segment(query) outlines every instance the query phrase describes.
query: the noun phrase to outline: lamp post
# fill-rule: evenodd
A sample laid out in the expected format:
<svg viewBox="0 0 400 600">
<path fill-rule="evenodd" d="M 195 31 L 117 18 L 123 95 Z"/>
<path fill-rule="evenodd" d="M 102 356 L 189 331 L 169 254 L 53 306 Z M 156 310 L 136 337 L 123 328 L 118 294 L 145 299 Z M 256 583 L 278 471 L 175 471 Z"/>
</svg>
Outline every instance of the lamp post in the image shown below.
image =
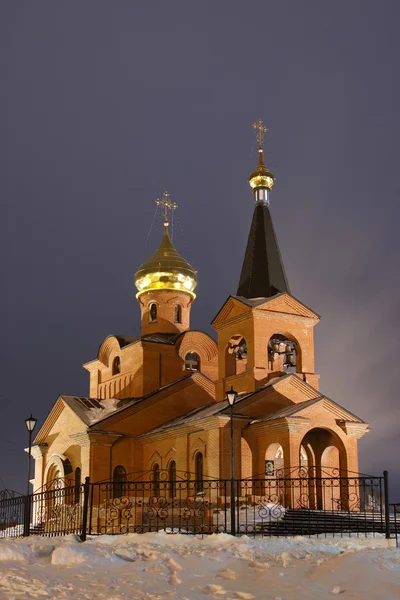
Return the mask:
<svg viewBox="0 0 400 600">
<path fill-rule="evenodd" d="M 28 462 L 28 471 L 27 492 L 27 496 L 29 495 L 30 487 L 29 489 L 30 481 L 30 474 L 31 458 L 32 436 L 33 431 L 36 425 L 37 421 L 31 414 L 29 418 L 25 420 L 25 423 L 29 433 L 29 439 Z"/>
<path fill-rule="evenodd" d="M 30 481 L 30 470 L 31 456 L 32 438 L 32 434 L 37 422 L 37 421 L 31 414 L 29 418 L 25 420 L 25 423 L 29 433 L 29 439 L 28 462 L 28 473 L 27 488 L 27 492 L 25 500 L 24 517 L 23 536 L 29 536 L 30 532 L 30 498 L 29 494 L 30 488 L 29 489 Z"/>
<path fill-rule="evenodd" d="M 235 401 L 237 397 L 237 393 L 231 385 L 230 389 L 226 394 L 227 398 L 230 408 L 230 424 L 231 446 L 231 535 L 236 535 L 236 524 L 235 501 L 235 484 L 234 473 L 235 475 L 234 466 L 234 439 L 233 416 L 233 408 Z"/>
</svg>

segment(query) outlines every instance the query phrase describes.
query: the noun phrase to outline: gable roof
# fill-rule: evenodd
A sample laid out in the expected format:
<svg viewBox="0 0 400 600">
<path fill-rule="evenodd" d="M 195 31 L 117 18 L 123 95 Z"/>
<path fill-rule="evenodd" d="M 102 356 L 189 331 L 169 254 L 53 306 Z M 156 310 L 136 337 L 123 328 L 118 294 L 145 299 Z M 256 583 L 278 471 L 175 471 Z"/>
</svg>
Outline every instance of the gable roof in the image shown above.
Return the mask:
<svg viewBox="0 0 400 600">
<path fill-rule="evenodd" d="M 260 308 L 273 311 L 284 312 L 287 314 L 295 314 L 319 320 L 321 317 L 316 312 L 293 296 L 288 293 L 284 292 L 269 298 L 264 297 L 248 299 L 241 296 L 230 295 L 226 300 L 211 322 L 213 326 L 225 321 L 229 316 L 230 312 L 234 306 L 234 301 L 252 309 Z"/>
<path fill-rule="evenodd" d="M 261 418 L 254 419 L 251 423 L 270 421 L 295 416 L 307 408 L 322 402 L 326 405 L 325 408 L 331 408 L 334 412 L 338 413 L 337 416 L 342 418 L 347 417 L 345 420 L 364 424 L 365 422 L 354 415 L 337 403 L 324 396 L 320 396 L 320 397 L 308 400 L 288 406 L 282 409 Z"/>
<path fill-rule="evenodd" d="M 115 398 L 107 399 L 102 399 L 64 395 L 60 395 L 49 412 L 35 438 L 33 443 L 39 443 L 45 434 L 46 436 L 50 417 L 55 416 L 51 419 L 52 425 L 56 421 L 62 410 L 64 404 L 68 406 L 88 428 L 98 424 L 109 417 L 121 412 L 128 408 L 140 403 L 157 394 L 191 379 L 198 380 L 204 379 L 207 388 L 210 381 L 205 375 L 197 372 L 193 372 L 181 378 L 157 389 L 152 392 L 141 397 L 119 399 Z"/>
<path fill-rule="evenodd" d="M 294 417 L 305 409 L 321 402 L 325 403 L 325 407 L 343 420 L 351 421 L 355 423 L 365 424 L 365 422 L 334 401 L 322 395 L 298 403 L 294 403 L 267 415 L 265 417 L 253 418 L 244 414 L 235 414 L 235 418 L 248 419 L 248 425 L 285 418 Z M 207 406 L 195 409 L 137 436 L 139 439 L 149 437 L 155 434 L 181 427 L 188 424 L 214 416 L 224 416 L 228 417 L 230 413 L 230 407 L 227 399 L 216 403 L 214 402 Z M 248 394 L 241 394 L 234 406 L 240 409 L 240 403 L 246 401 L 250 400 L 278 382 L 293 376 L 293 374 L 286 374 L 281 377 L 275 378 L 257 390 Z M 304 384 L 313 389 L 309 384 Z"/>
<path fill-rule="evenodd" d="M 197 408 L 186 413 L 148 431 L 138 436 L 138 438 L 146 437 L 161 432 L 185 425 L 200 420 L 223 413 L 223 411 L 228 405 L 228 400 L 218 402 L 214 402 L 204 407 Z"/>
</svg>

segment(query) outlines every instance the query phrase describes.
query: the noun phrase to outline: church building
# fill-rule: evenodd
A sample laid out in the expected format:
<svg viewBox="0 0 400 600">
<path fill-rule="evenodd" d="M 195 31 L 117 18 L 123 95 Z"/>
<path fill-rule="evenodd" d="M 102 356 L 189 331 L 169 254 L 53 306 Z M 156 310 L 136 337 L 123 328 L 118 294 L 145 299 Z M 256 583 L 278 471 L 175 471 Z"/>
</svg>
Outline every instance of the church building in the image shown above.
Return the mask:
<svg viewBox="0 0 400 600">
<path fill-rule="evenodd" d="M 110 335 L 104 339 L 95 358 L 84 364 L 90 378 L 88 397 L 59 395 L 37 435 L 32 450 L 35 461 L 34 491 L 45 489 L 54 480 L 67 480 L 78 484 L 88 475 L 92 482 L 148 479 L 149 473 L 157 480 L 164 471 L 172 481 L 182 473 L 191 473 L 193 478 L 227 479 L 231 477 L 231 449 L 230 408 L 226 394 L 232 388 L 237 394 L 233 409 L 235 461 L 235 479 L 290 477 L 305 468 L 319 478 L 325 473 L 358 472 L 358 440 L 369 430 L 366 423 L 320 391 L 319 376 L 314 369 L 314 329 L 321 317 L 291 294 L 270 213 L 270 198 L 275 178 L 264 163 L 263 146 L 265 128 L 260 120 L 254 124 L 259 144 L 258 163 L 248 179 L 253 196 L 254 211 L 238 286 L 217 311 L 212 323 L 216 338 L 190 328 L 191 311 L 196 297 L 197 272 L 178 252 L 169 235 L 169 216 L 176 206 L 167 192 L 159 202 L 164 211 L 164 233 L 158 249 L 136 272 L 134 280 L 141 312 L 140 336 Z"/>
</svg>

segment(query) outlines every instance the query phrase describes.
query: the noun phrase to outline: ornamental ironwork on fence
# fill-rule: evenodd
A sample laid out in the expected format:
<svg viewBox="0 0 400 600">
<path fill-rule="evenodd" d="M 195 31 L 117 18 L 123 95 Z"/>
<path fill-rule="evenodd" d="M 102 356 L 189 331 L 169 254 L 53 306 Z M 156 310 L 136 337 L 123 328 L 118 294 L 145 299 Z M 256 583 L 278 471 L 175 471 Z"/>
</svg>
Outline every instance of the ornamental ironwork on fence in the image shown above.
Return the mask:
<svg viewBox="0 0 400 600">
<path fill-rule="evenodd" d="M 227 480 L 207 478 L 197 479 L 190 473 L 176 472 L 174 479 L 170 479 L 168 472 L 159 471 L 146 473 L 146 477 L 134 475 L 125 481 L 94 483 L 91 487 L 91 493 L 88 526 L 88 534 L 144 533 L 164 530 L 170 533 L 205 534 L 228 531 L 230 527 L 229 512 L 229 502 L 230 484 Z"/>
<path fill-rule="evenodd" d="M 234 480 L 228 479 L 216 479 L 202 475 L 201 479 L 190 473 L 163 471 L 136 473 L 125 476 L 123 480 L 90 483 L 88 477 L 83 485 L 67 480 L 56 480 L 32 495 L 24 496 L 9 492 L 0 493 L 0 538 L 34 534 L 52 536 L 74 533 L 80 535 L 83 541 L 89 535 L 161 532 L 205 535 L 220 532 L 258 536 L 369 536 L 383 533 L 388 537 L 396 535 L 400 528 L 399 505 L 392 505 L 389 510 L 387 472 L 382 478 L 330 470 L 317 472 L 300 467 L 289 473 L 276 471 L 275 475 Z"/>
<path fill-rule="evenodd" d="M 71 480 L 70 482 L 63 480 L 55 480 L 47 484 L 45 489 L 30 495 L 30 513 L 29 530 L 30 534 L 36 534 L 48 536 L 54 536 L 65 535 L 73 533 L 81 535 L 82 531 L 84 503 L 84 485 L 77 485 Z"/>
<path fill-rule="evenodd" d="M 8 538 L 23 536 L 23 528 L 26 497 L 12 490 L 2 490 L 0 493 L 0 538 Z"/>
</svg>

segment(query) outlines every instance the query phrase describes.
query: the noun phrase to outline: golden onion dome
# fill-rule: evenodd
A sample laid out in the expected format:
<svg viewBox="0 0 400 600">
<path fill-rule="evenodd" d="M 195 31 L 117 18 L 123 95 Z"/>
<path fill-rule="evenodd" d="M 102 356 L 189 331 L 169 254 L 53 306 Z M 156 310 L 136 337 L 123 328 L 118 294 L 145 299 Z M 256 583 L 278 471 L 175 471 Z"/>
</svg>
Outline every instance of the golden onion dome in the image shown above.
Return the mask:
<svg viewBox="0 0 400 600">
<path fill-rule="evenodd" d="M 167 222 L 165 225 L 163 238 L 159 247 L 150 259 L 141 265 L 135 275 L 135 285 L 138 289 L 137 298 L 142 294 L 146 292 L 160 290 L 169 290 L 185 292 L 195 298 L 194 290 L 197 284 L 197 274 L 193 267 L 180 255 L 174 246 L 169 235 Z"/>
<path fill-rule="evenodd" d="M 260 144 L 259 151 L 259 159 L 258 164 L 256 168 L 249 176 L 248 180 L 251 188 L 254 190 L 261 188 L 266 188 L 269 190 L 271 190 L 275 180 L 275 176 L 268 170 L 264 163 L 263 150 L 262 146 Z"/>
</svg>

